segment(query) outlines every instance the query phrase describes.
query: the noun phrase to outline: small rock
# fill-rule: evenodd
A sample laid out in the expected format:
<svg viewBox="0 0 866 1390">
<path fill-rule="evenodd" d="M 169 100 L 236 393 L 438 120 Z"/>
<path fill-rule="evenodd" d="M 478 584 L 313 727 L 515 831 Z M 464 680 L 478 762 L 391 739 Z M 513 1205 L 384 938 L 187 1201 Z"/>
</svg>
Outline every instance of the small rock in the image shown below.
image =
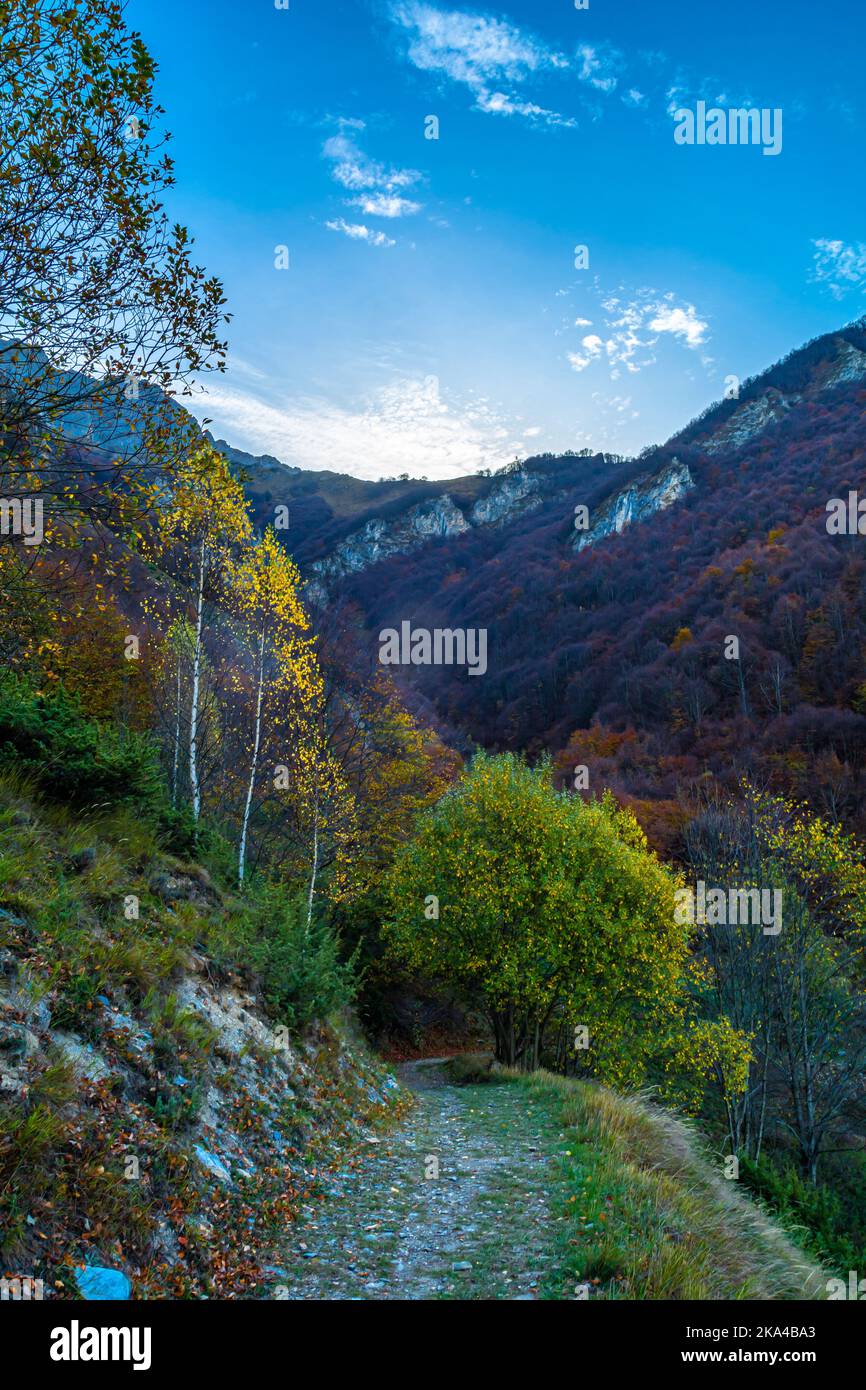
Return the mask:
<svg viewBox="0 0 866 1390">
<path fill-rule="evenodd" d="M 40 1046 L 38 1038 L 30 1031 L 18 1025 L 10 1025 L 0 1029 L 0 1048 L 9 1063 L 13 1063 L 32 1055 L 38 1051 Z"/>
<path fill-rule="evenodd" d="M 466 1272 L 471 1271 L 473 1267 L 471 1263 L 467 1261 L 460 1261 L 452 1263 L 452 1272 Z"/>
<path fill-rule="evenodd" d="M 231 1172 L 224 1163 L 217 1155 L 197 1144 L 195 1148 L 195 1153 L 202 1165 L 215 1177 L 220 1181 L 232 1184 Z"/>
<path fill-rule="evenodd" d="M 14 979 L 18 971 L 18 963 L 11 951 L 4 948 L 0 950 L 0 977 L 10 980 Z"/>
<path fill-rule="evenodd" d="M 82 1297 L 87 1301 L 108 1300 L 126 1300 L 130 1298 L 132 1287 L 131 1282 L 121 1270 L 93 1265 L 79 1268 L 75 1273 L 75 1279 Z"/>
</svg>

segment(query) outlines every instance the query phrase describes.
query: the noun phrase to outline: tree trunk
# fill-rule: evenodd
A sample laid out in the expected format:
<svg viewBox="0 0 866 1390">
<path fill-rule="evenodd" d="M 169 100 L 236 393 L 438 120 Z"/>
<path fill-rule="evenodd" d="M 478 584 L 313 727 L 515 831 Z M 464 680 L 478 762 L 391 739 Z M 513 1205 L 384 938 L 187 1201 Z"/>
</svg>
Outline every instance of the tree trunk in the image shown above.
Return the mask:
<svg viewBox="0 0 866 1390">
<path fill-rule="evenodd" d="M 178 646 L 177 654 L 176 677 L 176 702 L 172 780 L 172 808 L 176 807 L 177 799 L 178 780 L 180 749 L 181 719 L 181 656 L 180 649 Z"/>
<path fill-rule="evenodd" d="M 202 544 L 200 561 L 196 619 L 196 635 L 194 653 L 190 729 L 189 759 L 192 807 L 194 821 L 199 822 L 201 803 L 197 758 L 197 740 L 200 690 L 201 652 L 201 636 L 202 632 L 205 564 L 205 548 Z"/>
<path fill-rule="evenodd" d="M 306 930 L 308 936 L 311 925 L 315 888 L 318 870 L 319 852 L 318 821 L 318 792 L 317 790 L 314 805 L 313 855 L 308 900 L 308 905 Z"/>
<path fill-rule="evenodd" d="M 256 777 L 261 734 L 261 715 L 263 695 L 265 636 L 264 626 L 260 635 L 258 680 L 254 740 L 249 781 L 243 815 L 239 846 L 238 871 L 238 881 L 239 887 L 243 886 L 248 827 Z"/>
</svg>

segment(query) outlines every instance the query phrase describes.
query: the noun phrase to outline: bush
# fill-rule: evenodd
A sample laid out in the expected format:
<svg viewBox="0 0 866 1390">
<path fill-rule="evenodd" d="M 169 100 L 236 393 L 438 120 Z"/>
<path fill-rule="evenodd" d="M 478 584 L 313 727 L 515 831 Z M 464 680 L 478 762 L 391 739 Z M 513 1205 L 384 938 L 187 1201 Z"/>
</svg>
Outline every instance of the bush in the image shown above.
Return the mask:
<svg viewBox="0 0 866 1390">
<path fill-rule="evenodd" d="M 816 1185 L 802 1176 L 791 1166 L 782 1167 L 768 1159 L 755 1160 L 740 1156 L 740 1177 L 748 1188 L 762 1198 L 770 1209 L 788 1223 L 805 1228 L 809 1246 L 821 1258 L 842 1272 L 861 1268 L 866 1258 L 866 1247 L 851 1234 L 864 1219 L 861 1194 L 860 1211 L 843 1210 L 843 1197 L 834 1188 L 825 1184 Z"/>
<path fill-rule="evenodd" d="M 561 1037 L 562 1065 L 578 1063 L 619 1088 L 643 1083 L 651 1059 L 675 1053 L 681 1069 L 692 1067 L 679 1034 L 688 1033 L 685 976 L 689 950 L 688 932 L 674 920 L 675 879 L 649 850 L 636 819 L 609 798 L 591 802 L 554 790 L 547 764 L 534 769 L 512 755 L 478 754 L 460 782 L 420 818 L 414 838 L 399 849 L 386 885 L 390 910 L 384 936 L 397 959 L 456 990 L 491 1022 L 498 1062 L 531 1070 L 543 1059 L 546 1034 Z M 589 1047 L 581 1054 L 571 1040 L 582 1025 Z M 707 1034 L 700 1072 L 705 1073 L 715 1039 Z"/>
<path fill-rule="evenodd" d="M 308 929 L 306 896 L 302 891 L 292 894 L 280 887 L 265 888 L 261 901 L 241 919 L 235 918 L 217 924 L 207 945 L 220 963 L 238 962 L 257 976 L 267 1008 L 277 1021 L 299 1031 L 315 1019 L 322 1019 L 353 1000 L 358 982 L 355 972 L 356 956 L 342 962 L 337 934 L 327 920 L 314 914 Z"/>
<path fill-rule="evenodd" d="M 104 806 L 130 802 L 156 811 L 165 795 L 156 751 L 148 736 L 120 731 L 83 716 L 78 701 L 59 688 L 47 694 L 39 693 L 28 679 L 9 675 L 0 679 L 0 765 L 18 771 L 35 783 L 44 795 L 80 807 Z"/>
</svg>

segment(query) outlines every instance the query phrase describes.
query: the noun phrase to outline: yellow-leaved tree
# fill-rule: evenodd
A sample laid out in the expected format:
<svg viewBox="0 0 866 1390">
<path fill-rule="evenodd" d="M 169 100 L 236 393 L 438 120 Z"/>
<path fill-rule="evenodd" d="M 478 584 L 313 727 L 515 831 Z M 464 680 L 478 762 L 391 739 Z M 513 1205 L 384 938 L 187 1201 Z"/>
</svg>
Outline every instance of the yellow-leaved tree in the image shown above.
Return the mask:
<svg viewBox="0 0 866 1390">
<path fill-rule="evenodd" d="M 293 746 L 303 758 L 305 742 L 315 738 L 315 721 L 310 729 L 310 717 L 321 698 L 322 684 L 308 618 L 299 597 L 301 579 L 296 566 L 278 541 L 272 528 L 268 528 L 260 540 L 246 547 L 230 565 L 227 577 L 232 611 L 240 621 L 240 639 L 251 662 L 251 670 L 245 673 L 235 666 L 231 679 L 236 691 L 246 684 L 253 703 L 247 742 L 248 770 L 238 841 L 238 884 L 244 883 L 250 816 L 260 777 L 263 751 L 286 731 L 291 730 Z"/>
<path fill-rule="evenodd" d="M 531 1068 L 540 1064 L 549 1032 L 568 1038 L 569 1069 L 587 1069 L 619 1088 L 637 1085 L 673 1064 L 688 1071 L 692 1025 L 687 977 L 689 934 L 675 919 L 676 879 L 648 849 L 638 823 L 609 797 L 590 802 L 553 789 L 548 765 L 531 768 L 515 756 L 478 754 L 460 782 L 421 818 L 416 836 L 398 852 L 389 882 L 390 914 L 385 933 L 399 959 L 450 987 L 489 1018 L 499 1061 Z M 694 1036 L 693 1064 L 706 1076 L 713 1066 L 715 1045 L 731 1050 L 730 1030 L 702 1027 Z M 735 1039 L 743 1065 L 749 1056 L 746 1038 Z"/>
<path fill-rule="evenodd" d="M 197 823 L 201 814 L 201 781 L 199 773 L 199 739 L 201 716 L 201 683 L 204 654 L 203 638 L 206 605 L 225 598 L 230 568 L 239 547 L 249 543 L 253 532 L 242 484 L 232 475 L 225 457 L 204 441 L 197 447 L 179 459 L 173 474 L 171 487 L 156 500 L 154 537 L 144 543 L 144 549 L 189 592 L 191 603 L 191 684 L 187 748 L 192 815 Z"/>
</svg>

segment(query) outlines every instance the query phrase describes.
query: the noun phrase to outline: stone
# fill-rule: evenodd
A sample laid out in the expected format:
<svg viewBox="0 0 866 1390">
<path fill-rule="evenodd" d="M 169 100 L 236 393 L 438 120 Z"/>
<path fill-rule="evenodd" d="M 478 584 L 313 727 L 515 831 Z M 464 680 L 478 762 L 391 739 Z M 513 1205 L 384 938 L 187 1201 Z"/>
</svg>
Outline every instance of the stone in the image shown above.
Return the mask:
<svg viewBox="0 0 866 1390">
<path fill-rule="evenodd" d="M 195 1144 L 195 1153 L 203 1167 L 216 1179 L 231 1185 L 232 1181 L 231 1173 L 224 1162 L 214 1153 L 206 1149 L 201 1145 Z"/>
<path fill-rule="evenodd" d="M 10 980 L 14 979 L 18 971 L 18 963 L 12 952 L 3 947 L 0 951 L 0 977 Z"/>
<path fill-rule="evenodd" d="M 121 1270 L 97 1265 L 89 1265 L 75 1270 L 75 1279 L 79 1290 L 83 1298 L 88 1301 L 111 1300 L 127 1300 L 131 1297 L 132 1287 L 130 1280 Z"/>
<path fill-rule="evenodd" d="M 20 1025 L 14 1025 L 0 1026 L 0 1050 L 7 1062 L 13 1064 L 38 1052 L 40 1047 L 39 1039 L 32 1032 Z"/>
<path fill-rule="evenodd" d="M 672 505 L 695 486 L 690 468 L 674 458 L 671 463 L 654 475 L 643 475 L 634 479 L 623 489 L 611 497 L 591 515 L 588 530 L 576 530 L 572 542 L 575 550 L 579 552 L 610 535 L 621 533 L 626 527 L 636 522 L 641 522 Z"/>
</svg>

